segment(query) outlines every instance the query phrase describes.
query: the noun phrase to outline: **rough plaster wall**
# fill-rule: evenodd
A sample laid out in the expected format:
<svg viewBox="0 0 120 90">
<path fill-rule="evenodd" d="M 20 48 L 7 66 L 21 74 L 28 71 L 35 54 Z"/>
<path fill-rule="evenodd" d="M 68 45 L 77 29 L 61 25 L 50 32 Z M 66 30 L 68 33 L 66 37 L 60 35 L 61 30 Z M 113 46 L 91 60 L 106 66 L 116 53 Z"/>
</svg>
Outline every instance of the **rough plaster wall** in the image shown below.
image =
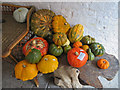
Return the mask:
<svg viewBox="0 0 120 90">
<path fill-rule="evenodd" d="M 96 40 L 97 41 L 103 44 L 105 48 L 107 53 L 115 55 L 118 59 L 118 3 L 116 2 L 99 2 L 101 3 L 95 2 L 78 2 L 74 2 L 70 3 L 70 2 L 63 3 L 58 2 L 44 3 L 40 2 L 34 3 L 35 2 L 29 3 L 31 2 L 24 3 L 17 2 L 14 4 L 23 5 L 33 5 L 38 9 L 50 9 L 56 13 L 56 14 L 60 14 L 64 16 L 70 24 L 72 26 L 76 24 L 82 24 L 84 27 L 84 35 L 88 35 L 88 34 L 94 37 Z M 104 87 L 109 88 L 117 88 L 118 86 L 118 75 L 116 75 L 116 77 L 110 82 L 102 78 L 100 78 L 101 82 L 102 82 Z"/>
</svg>

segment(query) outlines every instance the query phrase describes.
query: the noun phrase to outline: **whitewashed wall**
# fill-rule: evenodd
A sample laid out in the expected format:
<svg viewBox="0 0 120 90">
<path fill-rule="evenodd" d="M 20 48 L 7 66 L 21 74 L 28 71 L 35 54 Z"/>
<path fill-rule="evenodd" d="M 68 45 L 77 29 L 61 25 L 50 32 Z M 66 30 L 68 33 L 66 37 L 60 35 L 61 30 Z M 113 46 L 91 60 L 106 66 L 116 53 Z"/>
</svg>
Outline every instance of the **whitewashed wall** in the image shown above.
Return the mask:
<svg viewBox="0 0 120 90">
<path fill-rule="evenodd" d="M 88 34 L 94 37 L 96 40 L 97 41 L 103 44 L 106 50 L 106 52 L 115 55 L 118 59 L 118 3 L 116 2 L 48 2 L 50 3 L 46 2 L 17 2 L 14 4 L 23 5 L 33 5 L 38 9 L 50 9 L 56 13 L 57 14 L 63 15 L 67 20 L 70 24 L 72 26 L 76 24 L 82 24 L 84 27 L 84 35 L 88 35 Z"/>
</svg>

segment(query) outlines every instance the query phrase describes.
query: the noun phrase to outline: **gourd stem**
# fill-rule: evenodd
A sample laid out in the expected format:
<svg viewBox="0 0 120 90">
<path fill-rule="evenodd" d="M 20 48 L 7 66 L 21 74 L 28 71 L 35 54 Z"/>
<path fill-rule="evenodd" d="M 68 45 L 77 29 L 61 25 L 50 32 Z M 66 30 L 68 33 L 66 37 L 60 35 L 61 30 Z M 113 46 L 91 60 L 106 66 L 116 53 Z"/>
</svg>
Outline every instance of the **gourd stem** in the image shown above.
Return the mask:
<svg viewBox="0 0 120 90">
<path fill-rule="evenodd" d="M 25 68 L 27 66 L 23 64 L 22 66 Z"/>
<path fill-rule="evenodd" d="M 60 46 L 57 47 L 60 48 Z"/>
<path fill-rule="evenodd" d="M 45 61 L 49 60 L 47 59 L 49 58 L 45 58 Z"/>
<path fill-rule="evenodd" d="M 75 55 L 79 55 L 79 53 L 77 52 L 75 52 Z"/>
<path fill-rule="evenodd" d="M 104 60 L 103 63 L 106 63 Z"/>
</svg>

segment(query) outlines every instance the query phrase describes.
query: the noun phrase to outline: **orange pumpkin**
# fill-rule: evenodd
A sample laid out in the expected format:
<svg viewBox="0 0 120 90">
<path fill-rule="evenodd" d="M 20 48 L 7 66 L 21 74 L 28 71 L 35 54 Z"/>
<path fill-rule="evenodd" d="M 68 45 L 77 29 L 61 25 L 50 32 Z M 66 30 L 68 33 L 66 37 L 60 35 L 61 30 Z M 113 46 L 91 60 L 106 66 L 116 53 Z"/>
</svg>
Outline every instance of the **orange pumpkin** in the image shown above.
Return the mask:
<svg viewBox="0 0 120 90">
<path fill-rule="evenodd" d="M 109 66 L 109 62 L 105 59 L 99 59 L 97 62 L 98 67 L 102 69 L 107 69 Z"/>
<path fill-rule="evenodd" d="M 83 45 L 81 48 L 87 52 L 89 48 L 89 46 L 87 45 Z"/>
<path fill-rule="evenodd" d="M 74 67 L 81 67 L 85 65 L 88 59 L 88 54 L 86 53 L 87 52 L 80 48 L 74 48 L 70 50 L 69 50 L 67 54 L 67 58 L 70 65 Z"/>
<path fill-rule="evenodd" d="M 79 41 L 75 42 L 73 45 L 73 47 L 77 47 L 78 48 L 82 46 L 82 43 Z"/>
</svg>

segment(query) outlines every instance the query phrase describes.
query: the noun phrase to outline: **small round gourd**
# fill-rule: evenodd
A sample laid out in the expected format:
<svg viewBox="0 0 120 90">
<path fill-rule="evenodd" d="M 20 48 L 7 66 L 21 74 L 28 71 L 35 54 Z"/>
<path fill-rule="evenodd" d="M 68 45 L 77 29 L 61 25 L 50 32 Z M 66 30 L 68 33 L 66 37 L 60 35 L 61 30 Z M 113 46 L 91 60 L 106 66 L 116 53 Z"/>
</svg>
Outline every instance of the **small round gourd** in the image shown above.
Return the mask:
<svg viewBox="0 0 120 90">
<path fill-rule="evenodd" d="M 72 49 L 70 45 L 66 45 L 64 48 L 64 53 L 66 53 L 70 50 Z"/>
<path fill-rule="evenodd" d="M 73 47 L 77 47 L 78 48 L 82 46 L 82 43 L 79 41 L 75 42 L 73 45 Z"/>
<path fill-rule="evenodd" d="M 19 62 L 18 62 L 15 67 L 15 76 L 16 78 L 21 80 L 24 81 L 31 80 L 35 77 L 37 76 L 38 72 L 36 64 L 31 64 L 26 61 L 27 60 L 23 60 Z"/>
<path fill-rule="evenodd" d="M 90 44 L 95 43 L 95 38 L 94 38 L 89 35 L 87 35 L 83 37 L 81 41 L 83 44 Z"/>
<path fill-rule="evenodd" d="M 81 48 L 87 52 L 89 48 L 89 46 L 87 45 L 83 45 Z"/>
<path fill-rule="evenodd" d="M 55 56 L 51 55 L 45 55 L 37 65 L 38 70 L 44 74 L 50 73 L 55 71 L 58 67 L 58 60 Z"/>
<path fill-rule="evenodd" d="M 103 45 L 99 43 L 95 42 L 97 43 L 92 43 L 90 46 L 90 47 L 92 51 L 95 56 L 101 56 L 105 53 L 105 49 Z"/>
<path fill-rule="evenodd" d="M 28 62 L 33 64 L 38 63 L 41 59 L 42 58 L 41 53 L 39 50 L 34 48 L 35 49 L 31 49 L 31 50 L 25 57 L 25 58 Z"/>
<path fill-rule="evenodd" d="M 63 52 L 63 50 L 61 46 L 58 46 L 54 44 L 50 44 L 49 49 L 49 53 L 55 56 L 60 56 Z"/>
<path fill-rule="evenodd" d="M 53 42 L 57 45 L 61 46 L 65 44 L 67 41 L 67 35 L 64 33 L 59 32 L 59 33 L 54 34 L 53 37 Z"/>
<path fill-rule="evenodd" d="M 14 18 L 17 22 L 21 22 L 22 23 L 23 21 L 24 23 L 27 17 L 28 9 L 23 7 L 17 9 L 13 12 L 13 16 Z"/>
<path fill-rule="evenodd" d="M 109 66 L 109 62 L 105 59 L 99 59 L 97 62 L 98 67 L 102 69 L 107 69 Z"/>
</svg>

